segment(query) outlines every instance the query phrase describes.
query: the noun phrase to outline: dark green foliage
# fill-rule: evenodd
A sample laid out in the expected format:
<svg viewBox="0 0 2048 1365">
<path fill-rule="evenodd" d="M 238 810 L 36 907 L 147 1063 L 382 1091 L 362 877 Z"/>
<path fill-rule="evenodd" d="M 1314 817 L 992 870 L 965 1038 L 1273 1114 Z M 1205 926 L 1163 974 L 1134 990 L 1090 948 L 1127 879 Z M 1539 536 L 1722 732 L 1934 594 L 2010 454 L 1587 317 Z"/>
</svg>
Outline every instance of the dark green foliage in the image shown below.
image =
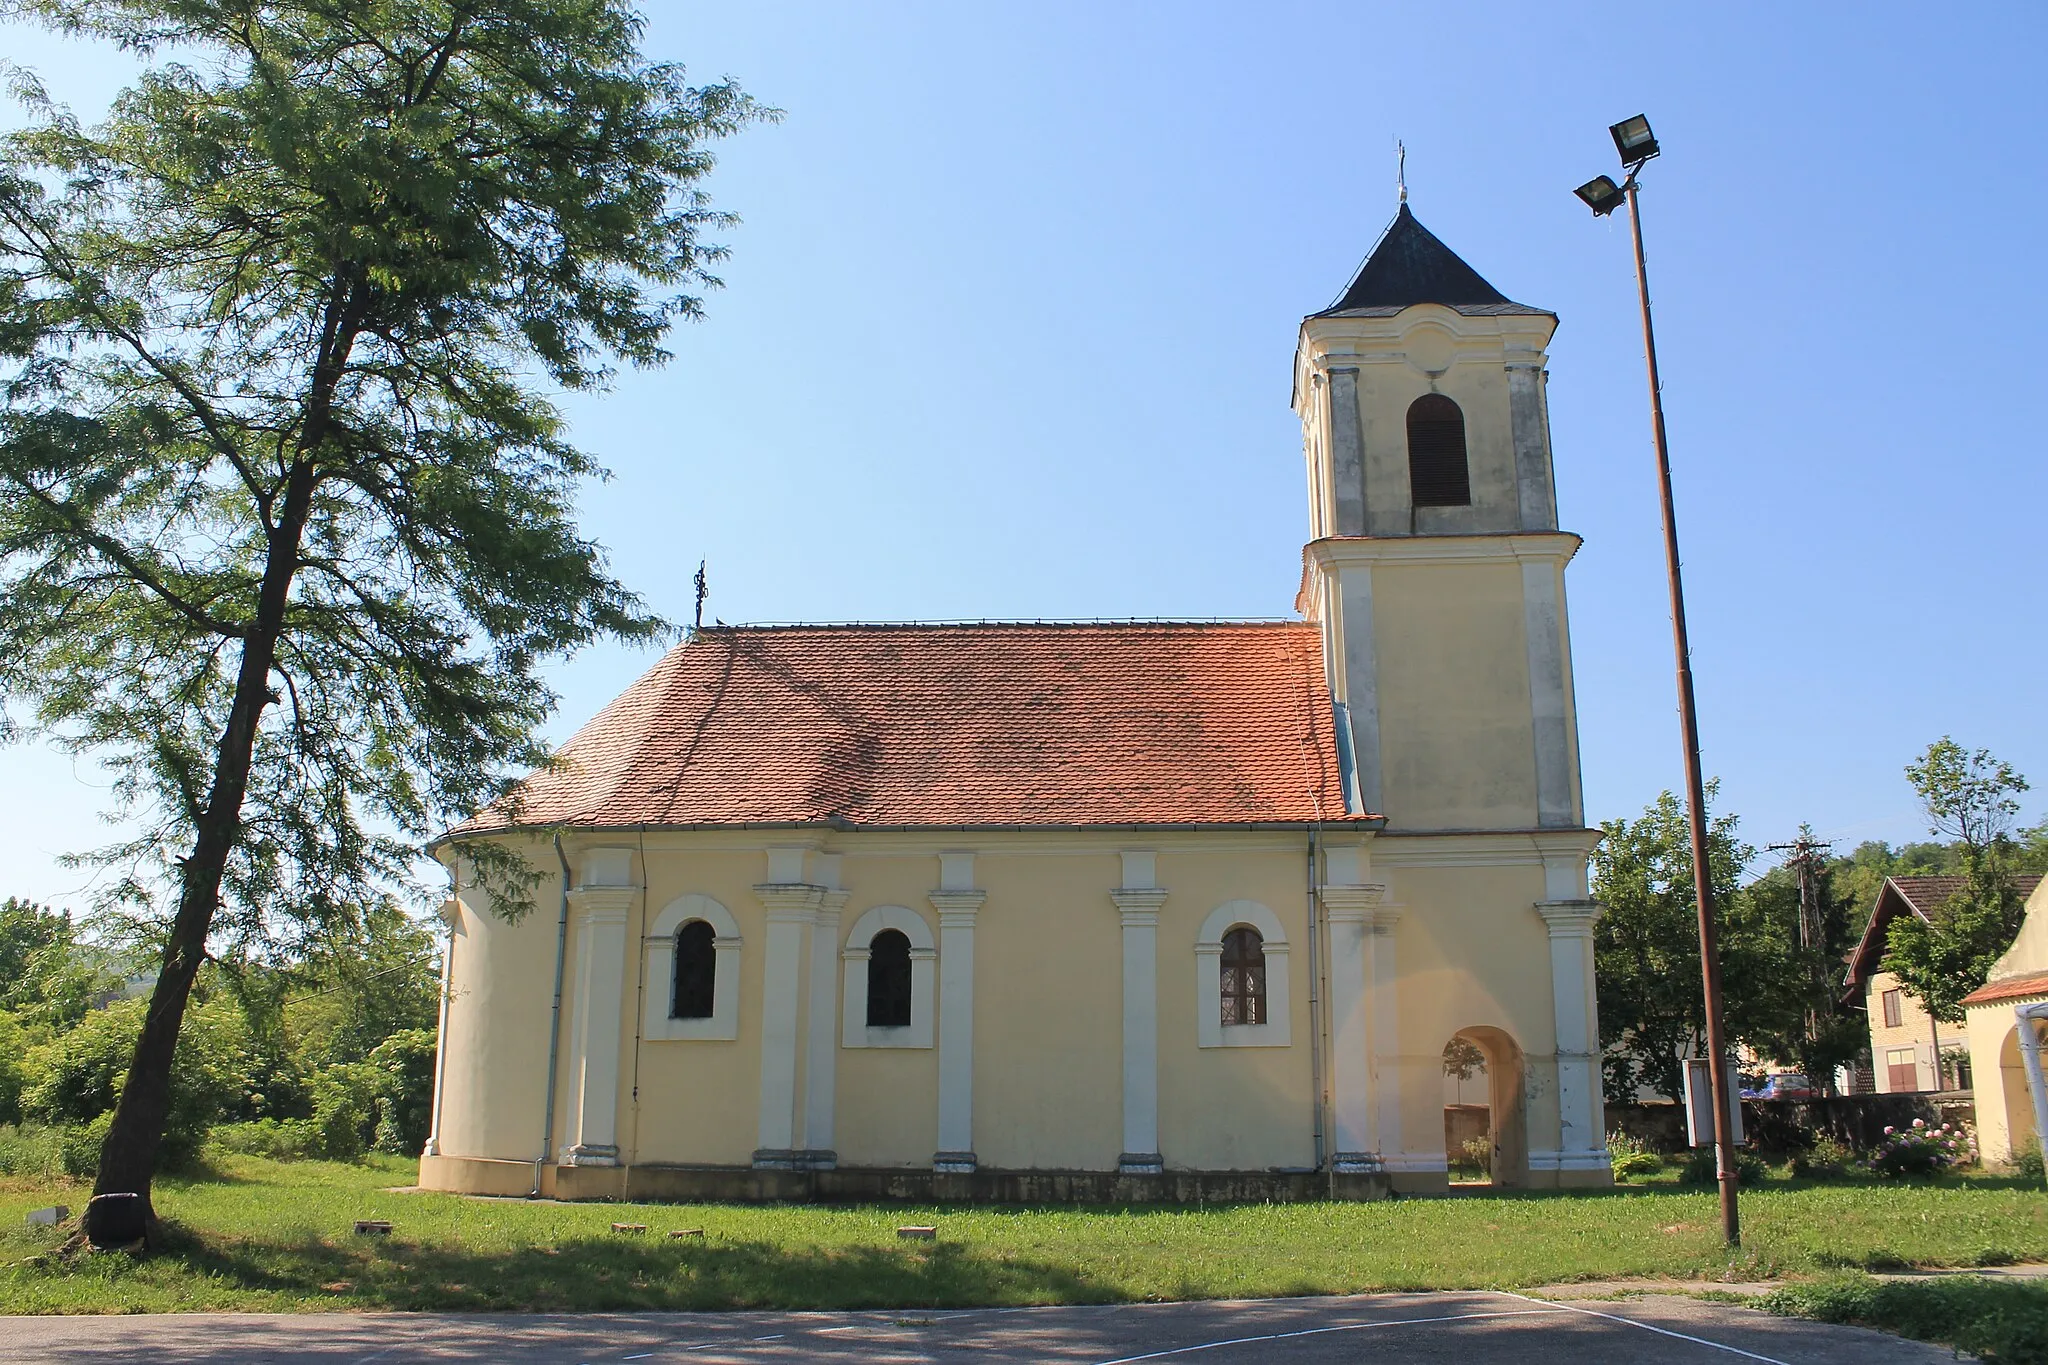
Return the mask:
<svg viewBox="0 0 2048 1365">
<path fill-rule="evenodd" d="M 367 1064 L 375 1071 L 377 1119 L 374 1146 L 377 1151 L 417 1157 L 428 1135 L 431 1118 L 432 1094 L 437 1047 L 435 1032 L 425 1029 L 413 1029 L 393 1034 L 370 1053 Z"/>
<path fill-rule="evenodd" d="M 1830 1137 L 1820 1136 L 1808 1147 L 1794 1154 L 1790 1165 L 1791 1173 L 1796 1177 L 1815 1179 L 1835 1179 L 1850 1174 L 1857 1162 L 1856 1154 L 1852 1148 Z"/>
<path fill-rule="evenodd" d="M 2012 837 L 2012 825 L 2020 810 L 2016 796 L 2029 788 L 2022 775 L 1984 749 L 1969 752 L 1945 735 L 1905 769 L 1933 832 L 1952 837 L 1968 886 L 1924 920 L 1902 915 L 1888 929 L 1883 967 L 1940 1022 L 1960 1024 L 1964 1018 L 1961 1000 L 1984 983 L 1994 962 L 2011 944 L 2024 917 L 2024 903 L 2011 879 L 2026 849 Z M 2023 832 L 2031 844 L 2038 840 L 2038 831 Z"/>
<path fill-rule="evenodd" d="M 1704 1012 L 1691 852 L 1687 816 L 1678 799 L 1666 791 L 1637 820 L 1606 820 L 1593 863 L 1593 895 L 1605 908 L 1596 928 L 1595 947 L 1606 1092 L 1613 1103 L 1632 1102 L 1638 1084 L 1647 1084 L 1671 1099 L 1682 1098 L 1679 1052 L 1704 1053 Z M 1731 1044 L 1782 1037 L 1797 1029 L 1803 1013 L 1797 982 L 1801 967 L 1789 935 L 1792 926 L 1774 920 L 1770 902 L 1743 894 L 1739 879 L 1754 850 L 1736 838 L 1737 817 L 1723 816 L 1709 820 L 1711 884 L 1717 911 L 1726 1032 Z M 1719 784 L 1709 783 L 1710 803 Z"/>
<path fill-rule="evenodd" d="M 123 1083 L 145 1002 L 131 999 L 92 1013 L 76 1028 L 61 1036 L 42 1054 L 42 1072 L 21 1098 L 25 1117 L 75 1130 L 96 1124 L 99 1137 L 106 1132 L 105 1116 L 113 1110 Z M 193 1010 L 182 1033 L 172 1069 L 171 1104 L 164 1137 L 164 1160 L 171 1167 L 189 1165 L 196 1157 L 212 1124 L 245 1111 L 251 1091 L 246 1067 L 247 1033 L 238 1012 L 228 1002 L 217 1000 Z M 84 1162 L 81 1173 L 89 1173 L 94 1163 Z"/>
<path fill-rule="evenodd" d="M 698 312 L 720 250 L 701 235 L 727 222 L 701 194 L 711 143 L 761 114 L 731 83 L 696 86 L 639 53 L 640 19 L 614 0 L 425 0 L 247 5 L 226 0 L 24 0 L 23 12 L 157 59 L 95 129 L 83 128 L 23 80 L 31 123 L 0 141 L 0 697 L 42 733 L 109 766 L 137 836 L 96 856 L 119 871 L 107 895 L 156 928 L 162 970 L 101 1169 L 100 1185 L 147 1194 L 180 1021 L 203 961 L 262 958 L 368 916 L 428 835 L 504 794 L 514 773 L 545 759 L 535 731 L 555 702 L 541 669 L 592 639 L 656 637 L 664 626 L 617 580 L 573 519 L 576 487 L 604 471 L 567 439 L 555 392 L 602 387 L 615 363 L 659 364 L 669 326 Z M 472 855 L 515 914 L 525 885 L 511 859 L 484 847 Z"/>
<path fill-rule="evenodd" d="M 1680 1168 L 1679 1182 L 1686 1185 L 1712 1187 L 1718 1183 L 1718 1170 L 1715 1149 L 1711 1147 L 1689 1148 Z M 1740 1186 L 1756 1186 L 1769 1176 L 1769 1167 L 1760 1157 L 1746 1150 L 1737 1149 L 1735 1153 L 1735 1170 Z"/>
<path fill-rule="evenodd" d="M 1776 1314 L 1870 1327 L 1967 1351 L 1994 1365 L 2035 1365 L 2048 1360 L 2048 1284 L 1960 1275 L 1909 1281 L 1879 1280 L 1865 1274 L 1788 1286 L 1764 1296 L 1757 1305 Z"/>
</svg>

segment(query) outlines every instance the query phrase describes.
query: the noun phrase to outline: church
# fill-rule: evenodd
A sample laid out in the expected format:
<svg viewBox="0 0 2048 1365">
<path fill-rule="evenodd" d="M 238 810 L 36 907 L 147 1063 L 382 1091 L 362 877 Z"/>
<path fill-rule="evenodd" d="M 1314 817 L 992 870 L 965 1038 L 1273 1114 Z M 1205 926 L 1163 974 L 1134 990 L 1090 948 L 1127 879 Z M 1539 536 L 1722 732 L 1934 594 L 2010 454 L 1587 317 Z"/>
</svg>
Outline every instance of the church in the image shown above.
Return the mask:
<svg viewBox="0 0 2048 1365">
<path fill-rule="evenodd" d="M 1309 503 L 1295 618 L 1278 622 L 866 624 L 699 628 L 570 739 L 557 763 L 435 845 L 451 876 L 438 1070 L 422 1187 L 569 1198 L 1152 1200 L 1363 1198 L 1447 1188 L 1446 1047 L 1462 1038 L 1482 1053 L 1492 1183 L 1509 1188 L 1607 1185 L 1588 862 L 1563 575 L 1580 539 L 1559 529 L 1545 388 L 1555 314 L 1509 300 L 1420 223 L 1405 203 L 1337 302 L 1303 319 L 1292 371 Z M 514 921 L 496 912 L 469 852 L 486 841 L 523 859 L 540 880 L 532 910 Z"/>
</svg>

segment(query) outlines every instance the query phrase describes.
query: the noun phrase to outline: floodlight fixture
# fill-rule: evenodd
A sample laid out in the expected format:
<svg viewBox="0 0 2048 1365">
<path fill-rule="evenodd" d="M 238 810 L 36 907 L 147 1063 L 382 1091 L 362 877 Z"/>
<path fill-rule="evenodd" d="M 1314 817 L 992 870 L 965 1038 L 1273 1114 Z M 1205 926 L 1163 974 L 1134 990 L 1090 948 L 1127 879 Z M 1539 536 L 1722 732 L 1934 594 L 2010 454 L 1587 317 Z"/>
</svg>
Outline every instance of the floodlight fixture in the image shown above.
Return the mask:
<svg viewBox="0 0 2048 1365">
<path fill-rule="evenodd" d="M 1597 216 L 1607 216 L 1623 204 L 1625 197 L 1623 190 L 1610 176 L 1602 175 L 1577 188 L 1574 192 L 1591 210 Z"/>
<path fill-rule="evenodd" d="M 1623 166 L 1632 170 L 1661 152 L 1646 115 L 1639 114 L 1612 125 L 1610 130 Z"/>
</svg>

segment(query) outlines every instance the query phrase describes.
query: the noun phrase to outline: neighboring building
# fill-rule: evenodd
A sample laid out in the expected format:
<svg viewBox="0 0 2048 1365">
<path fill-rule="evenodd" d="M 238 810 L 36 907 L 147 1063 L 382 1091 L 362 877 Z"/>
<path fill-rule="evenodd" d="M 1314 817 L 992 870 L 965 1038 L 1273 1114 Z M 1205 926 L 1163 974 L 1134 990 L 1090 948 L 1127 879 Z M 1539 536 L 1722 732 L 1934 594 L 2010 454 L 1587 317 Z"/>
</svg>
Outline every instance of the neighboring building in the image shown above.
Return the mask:
<svg viewBox="0 0 2048 1365">
<path fill-rule="evenodd" d="M 1878 1093 L 1970 1089 L 1968 1041 L 1959 1025 L 1939 1025 L 1893 975 L 1880 969 L 1890 924 L 1901 914 L 1913 914 L 1924 922 L 1969 885 L 1966 877 L 1937 875 L 1887 877 L 1849 962 L 1847 981 L 1850 995 L 1862 994 L 1868 1013 L 1872 1073 Z M 2036 873 L 2013 879 L 2020 895 L 2031 893 L 2042 879 Z"/>
<path fill-rule="evenodd" d="M 456 877 L 433 1129 L 419 1178 L 429 1188 L 566 1196 L 1181 1198 L 1440 1190 L 1446 1185 L 1444 1047 L 1461 1035 L 1481 1049 L 1496 1180 L 1539 1186 L 1607 1184 L 1587 862 L 1563 570 L 1581 542 L 1557 525 L 1544 383 L 1553 314 L 1509 301 L 1418 223 L 1405 204 L 1336 305 L 1303 320 L 1292 372 L 1310 491 L 1297 621 L 726 627 L 696 631 L 587 725 L 510 805 L 454 831 L 438 849 Z M 513 924 L 496 914 L 462 850 L 484 839 L 516 851 L 542 880 L 541 908 Z"/>
<path fill-rule="evenodd" d="M 2036 1141 L 2033 1107 L 2020 1055 L 2019 1028 L 2025 1026 L 2015 1013 L 2015 1007 L 2048 999 L 2048 882 L 2038 878 L 2026 905 L 2025 918 L 2012 946 L 1992 967 L 1985 985 L 1963 1000 L 1980 1152 L 1986 1163 L 2008 1162 L 2025 1145 Z"/>
</svg>

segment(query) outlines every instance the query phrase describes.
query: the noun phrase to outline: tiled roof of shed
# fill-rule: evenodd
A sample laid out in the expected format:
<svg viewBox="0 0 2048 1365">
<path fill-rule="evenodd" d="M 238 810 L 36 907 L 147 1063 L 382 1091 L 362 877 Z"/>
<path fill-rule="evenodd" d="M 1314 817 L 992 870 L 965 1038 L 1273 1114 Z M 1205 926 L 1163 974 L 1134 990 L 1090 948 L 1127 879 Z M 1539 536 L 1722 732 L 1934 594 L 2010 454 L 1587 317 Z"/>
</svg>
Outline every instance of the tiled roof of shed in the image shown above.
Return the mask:
<svg viewBox="0 0 2048 1365">
<path fill-rule="evenodd" d="M 2026 974 L 1990 981 L 1963 999 L 1962 1003 L 1967 1006 L 1989 1004 L 2035 996 L 2048 996 L 2048 971 Z"/>
<path fill-rule="evenodd" d="M 867 827 L 1136 824 L 1283 823 L 1347 820 L 1344 799 L 1318 630 L 1306 623 L 957 624 L 706 628 L 670 652 L 562 747 L 558 765 L 527 778 L 512 806 L 496 807 L 454 831 L 456 836 L 515 825 L 613 827 L 826 822 Z"/>
</svg>

